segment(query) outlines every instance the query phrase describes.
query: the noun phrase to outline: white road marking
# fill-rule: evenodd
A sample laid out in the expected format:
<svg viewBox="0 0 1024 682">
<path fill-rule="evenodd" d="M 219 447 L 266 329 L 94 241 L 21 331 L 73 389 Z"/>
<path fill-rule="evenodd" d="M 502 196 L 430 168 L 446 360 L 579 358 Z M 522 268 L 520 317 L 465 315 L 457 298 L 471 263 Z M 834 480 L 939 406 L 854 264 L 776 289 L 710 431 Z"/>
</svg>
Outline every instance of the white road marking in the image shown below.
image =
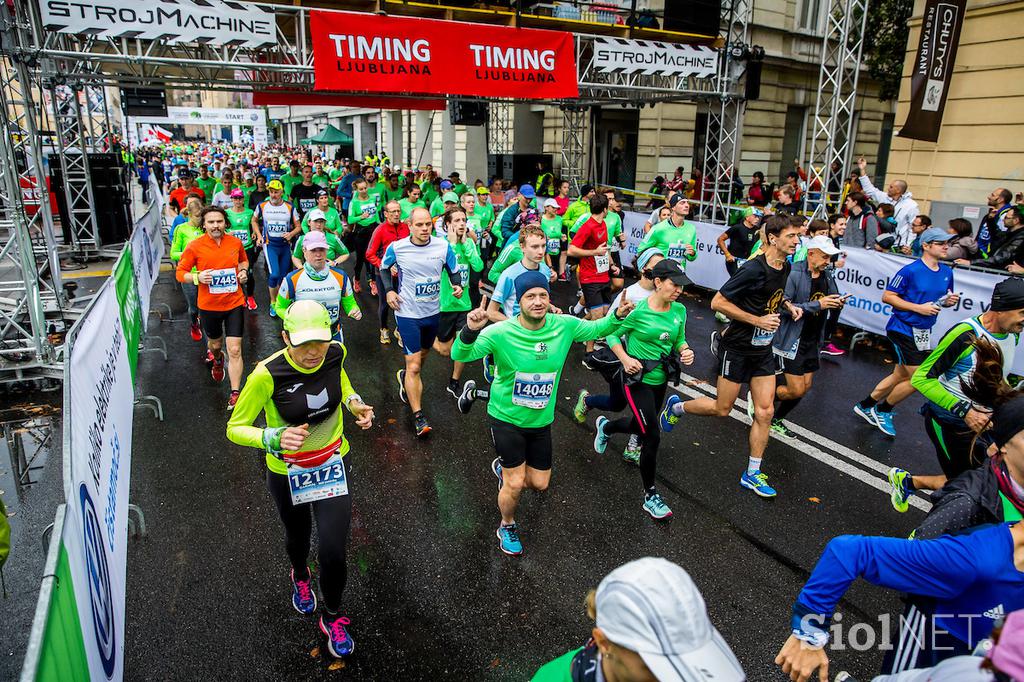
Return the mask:
<svg viewBox="0 0 1024 682">
<path fill-rule="evenodd" d="M 772 432 L 772 437 L 800 452 L 889 495 L 890 489 L 887 477 L 888 467 L 866 456 L 816 433 L 786 420 L 787 425 L 796 433 L 812 441 L 883 475 L 881 479 L 832 454 L 801 440 L 780 437 Z M 696 384 L 697 388 L 687 384 L 669 386 L 676 391 L 691 398 L 708 397 L 715 397 L 717 393 L 716 387 L 683 372 L 680 378 L 685 382 Z M 729 416 L 749 426 L 751 421 L 745 412 L 746 400 L 738 398 L 735 405 L 744 411 L 733 409 Z M 908 502 L 911 506 L 927 513 L 932 507 L 931 503 L 915 495 L 910 497 Z"/>
</svg>

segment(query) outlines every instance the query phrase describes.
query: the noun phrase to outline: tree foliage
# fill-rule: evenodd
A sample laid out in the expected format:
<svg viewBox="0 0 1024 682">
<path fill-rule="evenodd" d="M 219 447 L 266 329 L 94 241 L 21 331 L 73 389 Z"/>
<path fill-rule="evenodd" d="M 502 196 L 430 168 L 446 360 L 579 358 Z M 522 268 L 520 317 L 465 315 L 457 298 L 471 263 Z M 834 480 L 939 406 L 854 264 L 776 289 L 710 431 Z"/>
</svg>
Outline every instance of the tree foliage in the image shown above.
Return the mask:
<svg viewBox="0 0 1024 682">
<path fill-rule="evenodd" d="M 886 101 L 898 98 L 904 62 L 906 56 L 909 31 L 908 23 L 912 14 L 914 2 L 910 0 L 870 0 L 866 24 L 864 47 L 864 58 L 872 78 L 880 83 L 879 100 Z"/>
</svg>

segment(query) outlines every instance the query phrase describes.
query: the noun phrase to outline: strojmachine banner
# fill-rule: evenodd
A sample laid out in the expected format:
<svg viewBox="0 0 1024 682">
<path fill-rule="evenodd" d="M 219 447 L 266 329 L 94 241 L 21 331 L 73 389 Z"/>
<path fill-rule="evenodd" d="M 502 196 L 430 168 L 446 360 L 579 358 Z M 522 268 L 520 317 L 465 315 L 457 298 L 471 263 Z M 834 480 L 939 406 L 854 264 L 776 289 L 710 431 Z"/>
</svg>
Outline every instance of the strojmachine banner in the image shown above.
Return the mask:
<svg viewBox="0 0 1024 682">
<path fill-rule="evenodd" d="M 942 117 L 951 82 L 967 0 L 928 0 L 923 16 L 917 53 L 912 72 L 910 109 L 904 127 L 898 132 L 899 136 L 933 142 L 938 140 Z"/>
<path fill-rule="evenodd" d="M 351 91 L 503 97 L 529 99 L 573 98 L 578 96 L 577 72 L 572 34 L 567 32 L 492 26 L 481 27 L 470 23 L 414 18 L 378 16 L 373 14 L 311 10 L 310 16 L 314 63 L 314 89 L 321 91 Z"/>
</svg>

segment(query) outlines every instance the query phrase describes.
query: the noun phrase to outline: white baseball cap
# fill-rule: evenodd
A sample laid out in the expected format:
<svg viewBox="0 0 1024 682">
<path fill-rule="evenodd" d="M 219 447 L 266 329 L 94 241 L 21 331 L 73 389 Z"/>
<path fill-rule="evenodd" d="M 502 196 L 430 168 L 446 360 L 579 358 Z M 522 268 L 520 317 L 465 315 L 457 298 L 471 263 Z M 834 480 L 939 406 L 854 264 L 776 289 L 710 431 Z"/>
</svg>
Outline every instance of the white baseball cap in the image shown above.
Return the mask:
<svg viewBox="0 0 1024 682">
<path fill-rule="evenodd" d="M 311 222 L 317 220 L 326 220 L 326 215 L 321 209 L 317 208 L 309 211 L 309 221 Z"/>
<path fill-rule="evenodd" d="M 679 566 L 663 558 L 646 557 L 628 563 L 614 570 L 600 582 L 596 595 L 597 625 L 612 642 L 639 654 L 658 682 L 743 682 L 745 675 L 731 649 L 709 620 L 704 600 L 690 576 Z"/>
<path fill-rule="evenodd" d="M 815 249 L 819 250 L 829 256 L 838 255 L 840 251 L 834 244 L 831 239 L 826 236 L 818 235 L 806 241 L 805 245 L 808 250 Z"/>
<path fill-rule="evenodd" d="M 558 202 L 553 198 L 546 198 L 543 203 L 543 207 L 545 208 L 549 206 L 553 207 L 558 208 Z"/>
</svg>

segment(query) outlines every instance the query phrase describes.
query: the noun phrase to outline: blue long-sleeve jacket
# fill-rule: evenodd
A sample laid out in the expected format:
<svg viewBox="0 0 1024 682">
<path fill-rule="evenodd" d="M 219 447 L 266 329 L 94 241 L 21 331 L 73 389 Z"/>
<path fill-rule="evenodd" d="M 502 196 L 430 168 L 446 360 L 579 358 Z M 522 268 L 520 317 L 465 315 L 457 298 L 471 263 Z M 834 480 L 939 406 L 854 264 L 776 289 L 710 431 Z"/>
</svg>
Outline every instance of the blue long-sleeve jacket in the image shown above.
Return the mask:
<svg viewBox="0 0 1024 682">
<path fill-rule="evenodd" d="M 840 536 L 830 541 L 793 606 L 792 627 L 796 632 L 811 633 L 826 630 L 837 604 L 854 580 L 860 577 L 873 584 L 933 599 L 935 624 L 972 647 L 988 635 L 997 619 L 1024 606 L 1024 572 L 1018 571 L 1014 563 L 1014 542 L 1007 523 L 985 527 L 968 534 L 942 537 L 934 540 L 910 540 L 884 537 Z"/>
</svg>

